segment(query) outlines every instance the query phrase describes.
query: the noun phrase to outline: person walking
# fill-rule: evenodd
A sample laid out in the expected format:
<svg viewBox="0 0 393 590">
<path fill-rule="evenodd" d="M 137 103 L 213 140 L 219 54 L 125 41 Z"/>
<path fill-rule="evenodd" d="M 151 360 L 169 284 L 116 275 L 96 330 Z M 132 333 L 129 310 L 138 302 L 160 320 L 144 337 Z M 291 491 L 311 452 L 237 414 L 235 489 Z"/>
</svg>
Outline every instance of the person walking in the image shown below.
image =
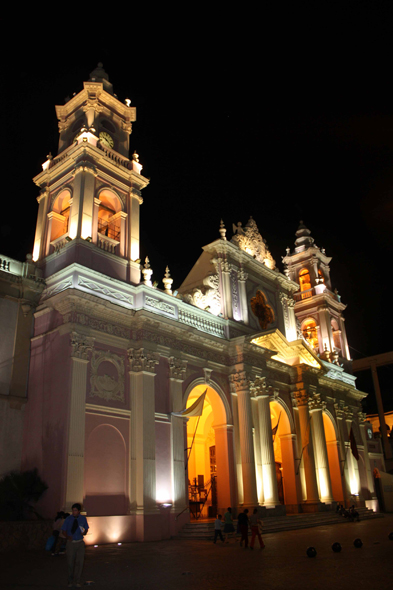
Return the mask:
<svg viewBox="0 0 393 590">
<path fill-rule="evenodd" d="M 72 587 L 74 582 L 77 588 L 81 587 L 81 575 L 83 567 L 85 551 L 85 545 L 83 539 L 89 528 L 86 517 L 80 514 L 81 510 L 81 505 L 77 503 L 72 506 L 72 514 L 65 519 L 62 529 L 65 533 L 68 541 L 66 550 L 68 571 L 68 587 Z"/>
<path fill-rule="evenodd" d="M 222 515 L 220 514 L 218 514 L 217 518 L 215 521 L 214 525 L 215 530 L 214 543 L 215 544 L 217 540 L 218 535 L 223 543 L 224 543 L 224 539 L 221 530 L 222 520 L 221 522 Z"/>
<path fill-rule="evenodd" d="M 238 523 L 241 535 L 240 547 L 241 546 L 242 548 L 243 543 L 243 539 L 245 543 L 245 549 L 248 549 L 248 525 L 249 527 L 248 509 L 246 508 L 243 512 L 239 514 L 238 519 Z"/>
<path fill-rule="evenodd" d="M 253 550 L 255 541 L 255 537 L 258 536 L 259 544 L 261 550 L 265 548 L 265 545 L 262 539 L 260 530 L 260 526 L 262 526 L 262 521 L 258 517 L 258 511 L 256 507 L 253 512 L 249 519 L 250 523 L 252 536 L 251 537 L 250 549 Z"/>
<path fill-rule="evenodd" d="M 228 507 L 227 511 L 224 515 L 224 526 L 225 542 L 228 543 L 229 541 L 229 535 L 235 536 L 234 537 L 236 543 L 236 534 L 233 522 L 231 507 Z"/>
<path fill-rule="evenodd" d="M 54 521 L 53 530 L 52 534 L 54 538 L 53 546 L 51 550 L 52 552 L 52 556 L 56 556 L 59 555 L 59 549 L 61 544 L 63 540 L 60 536 L 61 531 L 65 518 L 65 513 L 61 511 L 62 512 L 58 512 Z"/>
</svg>

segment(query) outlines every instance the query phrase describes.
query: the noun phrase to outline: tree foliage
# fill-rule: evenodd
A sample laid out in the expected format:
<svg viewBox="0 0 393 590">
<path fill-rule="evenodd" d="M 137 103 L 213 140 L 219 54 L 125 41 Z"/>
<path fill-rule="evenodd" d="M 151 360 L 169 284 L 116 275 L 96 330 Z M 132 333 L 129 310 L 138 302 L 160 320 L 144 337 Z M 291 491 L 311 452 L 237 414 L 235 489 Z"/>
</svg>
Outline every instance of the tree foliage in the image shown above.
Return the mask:
<svg viewBox="0 0 393 590">
<path fill-rule="evenodd" d="M 33 514 L 38 518 L 42 518 L 33 506 L 41 497 L 48 488 L 47 484 L 39 477 L 37 469 L 27 471 L 21 472 L 17 471 L 13 471 L 3 477 L 0 481 L 0 520 L 6 521 L 29 519 Z"/>
</svg>

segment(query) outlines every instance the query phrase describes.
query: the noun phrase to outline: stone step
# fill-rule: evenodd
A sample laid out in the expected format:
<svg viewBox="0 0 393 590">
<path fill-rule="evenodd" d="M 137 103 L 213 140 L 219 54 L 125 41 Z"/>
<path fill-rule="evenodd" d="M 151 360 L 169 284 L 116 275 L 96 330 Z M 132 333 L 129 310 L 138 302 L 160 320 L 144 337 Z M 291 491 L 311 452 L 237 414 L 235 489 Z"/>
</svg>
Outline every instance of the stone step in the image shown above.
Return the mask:
<svg viewBox="0 0 393 590">
<path fill-rule="evenodd" d="M 320 512 L 322 513 L 303 514 L 266 518 L 263 521 L 263 534 L 292 530 L 302 529 L 333 524 L 342 524 L 349 523 L 349 520 L 334 513 Z M 190 539 L 211 540 L 214 535 L 214 522 L 203 523 L 187 523 L 183 528 L 174 538 L 177 539 Z M 358 511 L 361 520 L 379 518 L 383 518 L 383 514 L 376 513 L 366 508 L 359 508 Z"/>
</svg>

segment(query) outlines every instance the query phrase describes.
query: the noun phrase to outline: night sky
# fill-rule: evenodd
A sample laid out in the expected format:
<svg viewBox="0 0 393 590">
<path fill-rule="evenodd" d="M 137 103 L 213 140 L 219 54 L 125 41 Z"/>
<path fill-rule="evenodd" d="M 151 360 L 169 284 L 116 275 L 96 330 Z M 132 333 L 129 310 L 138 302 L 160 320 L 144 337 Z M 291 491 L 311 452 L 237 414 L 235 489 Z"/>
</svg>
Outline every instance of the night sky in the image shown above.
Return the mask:
<svg viewBox="0 0 393 590">
<path fill-rule="evenodd" d="M 393 208 L 393 141 L 392 42 L 393 16 L 391 3 L 345 2 L 322 3 L 302 12 L 285 13 L 283 4 L 258 19 L 252 13 L 201 17 L 179 28 L 168 15 L 155 15 L 149 26 L 134 22 L 121 46 L 111 28 L 112 42 L 84 42 L 83 35 L 65 43 L 61 30 L 53 48 L 45 35 L 35 35 L 23 60 L 18 61 L 9 47 L 2 70 L 3 90 L 1 94 L 2 207 L 0 252 L 21 260 L 32 250 L 36 218 L 38 189 L 30 179 L 39 173 L 49 151 L 57 155 L 58 129 L 54 106 L 81 89 L 98 61 L 102 61 L 120 101 L 130 97 L 138 112 L 131 137 L 131 152 L 138 151 L 145 175 L 152 183 L 143 191 L 144 203 L 141 208 L 141 255 L 149 255 L 154 280 L 161 281 L 167 263 L 174 279 L 174 289 L 179 286 L 206 245 L 219 237 L 218 228 L 222 216 L 230 239 L 232 223 L 245 223 L 252 214 L 279 267 L 287 246 L 292 247 L 300 218 L 309 227 L 317 245 L 333 258 L 331 265 L 332 282 L 348 306 L 345 315 L 348 338 L 353 359 L 392 350 L 390 297 Z M 380 371 L 386 409 L 393 409 L 391 389 L 392 367 Z M 359 388 L 372 391 L 371 380 L 359 373 Z M 375 411 L 371 395 L 366 410 Z"/>
</svg>

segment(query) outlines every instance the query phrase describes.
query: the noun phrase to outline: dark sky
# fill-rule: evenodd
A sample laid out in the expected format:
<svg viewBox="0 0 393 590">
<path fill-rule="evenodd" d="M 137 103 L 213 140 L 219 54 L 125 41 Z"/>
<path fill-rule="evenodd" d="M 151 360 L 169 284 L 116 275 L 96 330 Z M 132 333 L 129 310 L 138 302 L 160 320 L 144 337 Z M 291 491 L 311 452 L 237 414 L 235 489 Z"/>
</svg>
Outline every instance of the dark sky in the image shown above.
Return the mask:
<svg viewBox="0 0 393 590">
<path fill-rule="evenodd" d="M 138 112 L 131 137 L 131 153 L 136 149 L 151 184 L 144 191 L 141 212 L 142 256 L 149 256 L 155 280 L 161 280 L 167 263 L 178 287 L 198 257 L 202 246 L 216 239 L 221 216 L 231 238 L 232 223 L 245 223 L 252 214 L 280 267 L 286 246 L 292 246 L 299 220 L 303 219 L 316 241 L 332 257 L 331 278 L 348 307 L 345 316 L 352 358 L 391 351 L 390 268 L 388 261 L 392 258 L 393 180 L 392 4 L 360 2 L 315 2 L 312 8 L 284 12 L 284 3 L 259 16 L 238 9 L 238 13 L 184 17 L 183 26 L 177 26 L 168 13 L 156 14 L 142 24 L 130 14 L 122 16 L 127 33 L 120 43 L 111 24 L 106 24 L 106 40 L 95 31 L 95 43 L 91 42 L 87 24 L 79 27 L 83 34 L 67 36 L 59 29 L 55 44 L 43 33 L 20 38 L 3 53 L 1 111 L 3 182 L 0 252 L 22 260 L 32 250 L 37 210 L 37 189 L 30 179 L 41 171 L 47 152 L 57 153 L 57 123 L 54 106 L 80 90 L 98 61 L 102 61 L 120 101 L 129 96 Z M 390 406 L 390 385 L 393 369 L 383 370 L 382 381 L 386 403 Z M 26 48 L 25 59 L 17 60 L 13 50 L 21 43 Z"/>
</svg>

